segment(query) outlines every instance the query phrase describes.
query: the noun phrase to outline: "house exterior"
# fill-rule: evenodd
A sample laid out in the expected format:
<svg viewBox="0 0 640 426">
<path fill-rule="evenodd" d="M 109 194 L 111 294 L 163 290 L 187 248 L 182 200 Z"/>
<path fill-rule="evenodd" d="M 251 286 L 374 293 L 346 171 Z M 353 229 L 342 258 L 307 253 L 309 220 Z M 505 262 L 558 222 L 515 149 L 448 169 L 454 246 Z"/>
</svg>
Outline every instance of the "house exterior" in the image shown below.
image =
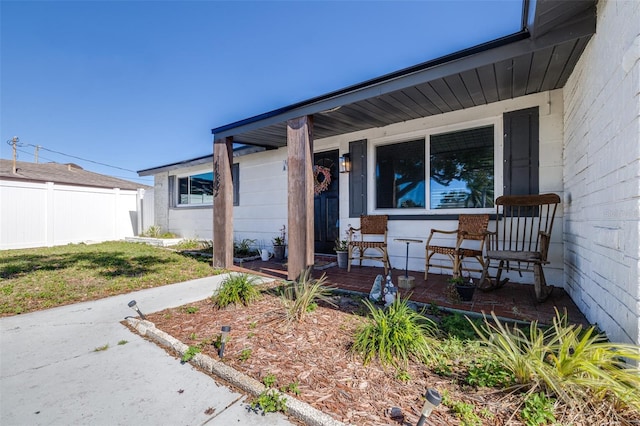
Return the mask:
<svg viewBox="0 0 640 426">
<path fill-rule="evenodd" d="M 148 197 L 154 191 L 146 185 L 91 172 L 73 164 L 15 162 L 2 159 L 0 163 L 0 249 L 13 249 L 52 246 L 84 242 L 97 242 L 123 239 L 137 234 L 144 225 L 142 207 L 146 188 Z"/>
<path fill-rule="evenodd" d="M 493 200 L 502 194 L 557 193 L 563 201 L 556 216 L 546 274 L 549 284 L 564 287 L 587 317 L 615 341 L 640 343 L 640 172 L 640 35 L 640 2 L 539 0 L 525 3 L 522 32 L 284 108 L 213 129 L 214 155 L 206 160 L 211 175 L 211 204 L 205 209 L 214 224 L 201 226 L 199 236 L 213 235 L 215 265 L 230 266 L 233 239 L 253 238 L 267 248 L 284 224 L 288 227 L 289 277 L 294 277 L 312 261 L 315 252 L 329 252 L 334 239 L 343 235 L 349 225 L 358 226 L 360 214 L 385 214 L 389 216 L 389 251 L 393 268 L 404 267 L 406 245 L 395 239 L 427 237 L 431 228 L 455 229 L 458 213 L 494 213 Z M 183 169 L 142 171 L 156 176 L 156 198 L 160 187 L 174 198 L 179 194 L 168 182 L 205 171 L 204 164 L 185 163 Z M 424 272 L 425 246 L 411 245 L 408 269 Z M 191 221 L 185 208 L 168 227 Z M 350 156 L 351 172 L 339 173 L 339 161 Z M 531 277 L 512 275 L 513 281 L 532 282 Z"/>
</svg>

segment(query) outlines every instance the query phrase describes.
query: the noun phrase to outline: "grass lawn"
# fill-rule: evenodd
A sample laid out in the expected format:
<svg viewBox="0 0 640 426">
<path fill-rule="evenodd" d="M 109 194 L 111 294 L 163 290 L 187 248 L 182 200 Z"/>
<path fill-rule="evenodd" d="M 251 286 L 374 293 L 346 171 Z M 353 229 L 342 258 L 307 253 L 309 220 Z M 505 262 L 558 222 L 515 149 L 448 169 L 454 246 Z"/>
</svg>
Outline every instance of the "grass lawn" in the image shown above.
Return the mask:
<svg viewBox="0 0 640 426">
<path fill-rule="evenodd" d="M 189 257 L 173 251 L 143 244 L 122 242 L 107 242 L 93 245 L 77 244 L 45 248 L 10 250 L 0 251 L 0 316 L 5 316 L 24 313 L 82 301 L 92 300 L 142 289 L 155 287 L 218 274 L 223 271 L 212 268 L 210 258 L 197 258 Z"/>
</svg>

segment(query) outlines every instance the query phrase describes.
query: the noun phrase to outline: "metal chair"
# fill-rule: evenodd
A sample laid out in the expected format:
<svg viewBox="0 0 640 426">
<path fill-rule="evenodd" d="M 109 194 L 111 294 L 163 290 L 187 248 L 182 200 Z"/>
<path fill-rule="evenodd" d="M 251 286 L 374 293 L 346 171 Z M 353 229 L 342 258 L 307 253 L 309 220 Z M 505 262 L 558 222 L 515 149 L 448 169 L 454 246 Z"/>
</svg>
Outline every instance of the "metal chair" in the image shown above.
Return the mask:
<svg viewBox="0 0 640 426">
<path fill-rule="evenodd" d="M 388 254 L 387 239 L 387 226 L 388 216 L 384 215 L 364 215 L 360 217 L 360 228 L 349 227 L 348 232 L 348 272 L 350 272 L 352 261 L 358 258 L 360 267 L 363 259 L 378 260 L 383 262 L 385 272 L 385 276 L 391 267 Z M 360 235 L 359 240 L 357 236 L 358 231 Z M 377 253 L 371 254 L 372 250 Z"/>
<path fill-rule="evenodd" d="M 460 214 L 459 217 L 458 229 L 448 231 L 446 230 L 431 229 L 426 245 L 425 280 L 427 280 L 429 268 L 435 266 L 446 269 L 452 269 L 452 274 L 455 278 L 462 275 L 462 260 L 465 258 L 474 258 L 480 263 L 481 269 L 472 269 L 468 268 L 467 271 L 482 272 L 484 267 L 483 251 L 489 219 L 489 214 Z M 432 240 L 436 234 L 456 234 L 456 239 L 455 246 L 451 245 L 449 246 L 432 244 Z M 436 264 L 432 263 L 432 257 L 437 254 L 447 256 L 451 262 L 451 267 L 447 264 Z M 473 247 L 465 243 L 467 241 L 473 241 Z"/>
</svg>

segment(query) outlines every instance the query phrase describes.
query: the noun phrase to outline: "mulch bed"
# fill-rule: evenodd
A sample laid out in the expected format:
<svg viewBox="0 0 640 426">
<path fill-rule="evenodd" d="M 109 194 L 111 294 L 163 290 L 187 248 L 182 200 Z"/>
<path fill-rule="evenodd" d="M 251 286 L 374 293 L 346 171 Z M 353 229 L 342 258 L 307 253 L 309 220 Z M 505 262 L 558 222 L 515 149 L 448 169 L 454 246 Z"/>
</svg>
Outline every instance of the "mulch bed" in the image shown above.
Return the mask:
<svg viewBox="0 0 640 426">
<path fill-rule="evenodd" d="M 174 308 L 147 315 L 147 319 L 166 332 L 188 345 L 195 345 L 206 339 L 216 340 L 223 325 L 231 325 L 230 341 L 226 344 L 224 362 L 238 370 L 260 381 L 269 374 L 275 375 L 277 388 L 297 381 L 300 394 L 297 398 L 345 423 L 360 425 L 417 424 L 424 401 L 422 396 L 428 387 L 448 392 L 452 400 L 473 403 L 477 407 L 476 414 L 483 415 L 482 424 L 501 425 L 523 425 L 517 414 L 522 398 L 490 387 L 477 389 L 459 383 L 455 378 L 438 376 L 421 363 L 410 363 L 407 372 L 411 379 L 405 382 L 396 377 L 397 371 L 390 367 L 384 368 L 375 360 L 364 368 L 361 359 L 348 351 L 355 332 L 362 320 L 363 305 L 353 298 L 346 295 L 335 297 L 338 307 L 320 306 L 298 323 L 289 324 L 284 320 L 282 304 L 276 296 L 264 294 L 262 298 L 248 307 L 230 307 L 222 310 L 215 308 L 209 299 L 188 305 L 198 308 L 196 313 L 188 313 L 186 307 Z M 462 423 L 447 407 L 440 404 L 429 417 L 427 424 L 438 425 L 457 425 Z M 563 418 L 573 418 L 573 425 L 594 424 L 594 416 L 589 420 L 583 415 L 566 412 Z M 217 349 L 212 345 L 204 345 L 202 352 L 217 359 Z M 392 407 L 400 408 L 402 415 L 390 417 Z M 248 359 L 241 361 L 240 356 L 248 350 L 252 351 Z"/>
</svg>

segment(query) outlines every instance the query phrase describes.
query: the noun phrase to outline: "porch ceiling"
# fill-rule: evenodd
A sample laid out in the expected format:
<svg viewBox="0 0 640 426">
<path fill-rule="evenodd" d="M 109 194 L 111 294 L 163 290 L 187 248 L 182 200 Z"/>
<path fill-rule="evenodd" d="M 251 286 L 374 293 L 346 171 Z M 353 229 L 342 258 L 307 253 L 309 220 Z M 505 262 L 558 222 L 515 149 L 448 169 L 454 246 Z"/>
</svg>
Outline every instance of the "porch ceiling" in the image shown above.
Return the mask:
<svg viewBox="0 0 640 426">
<path fill-rule="evenodd" d="M 314 139 L 318 139 L 449 112 L 563 87 L 595 29 L 595 0 L 582 1 L 537 1 L 534 17 L 526 30 L 516 34 L 440 58 L 304 102 L 211 130 L 216 139 L 232 136 L 235 143 L 259 146 L 269 149 L 286 146 L 286 120 L 308 114 L 314 116 Z"/>
</svg>

